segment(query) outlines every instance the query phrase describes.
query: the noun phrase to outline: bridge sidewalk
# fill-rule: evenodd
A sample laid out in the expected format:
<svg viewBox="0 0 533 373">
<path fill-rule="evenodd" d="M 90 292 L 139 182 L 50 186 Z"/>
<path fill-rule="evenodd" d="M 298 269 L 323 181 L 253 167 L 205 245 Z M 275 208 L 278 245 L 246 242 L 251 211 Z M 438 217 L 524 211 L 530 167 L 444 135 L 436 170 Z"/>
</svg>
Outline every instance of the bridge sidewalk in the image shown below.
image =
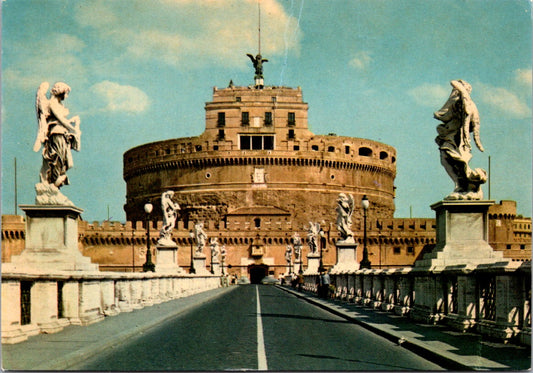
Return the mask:
<svg viewBox="0 0 533 373">
<path fill-rule="evenodd" d="M 60 332 L 53 334 L 41 334 L 31 337 L 26 341 L 17 344 L 7 345 L 2 345 L 2 370 L 35 370 L 39 371 L 54 370 L 68 370 L 70 366 L 81 362 L 97 354 L 121 343 L 132 337 L 142 333 L 150 328 L 198 306 L 236 288 L 235 286 L 215 289 L 190 296 L 173 300 L 136 310 L 113 317 L 106 317 L 103 321 L 86 326 L 69 326 Z"/>
<path fill-rule="evenodd" d="M 531 349 L 527 347 L 490 341 L 480 335 L 468 332 L 463 333 L 451 330 L 441 325 L 431 325 L 414 322 L 405 317 L 398 316 L 387 312 L 375 310 L 351 303 L 319 298 L 311 293 L 298 292 L 288 287 L 280 287 L 307 301 L 364 327 L 390 340 L 447 369 L 456 370 L 529 370 L 531 366 Z"/>
</svg>

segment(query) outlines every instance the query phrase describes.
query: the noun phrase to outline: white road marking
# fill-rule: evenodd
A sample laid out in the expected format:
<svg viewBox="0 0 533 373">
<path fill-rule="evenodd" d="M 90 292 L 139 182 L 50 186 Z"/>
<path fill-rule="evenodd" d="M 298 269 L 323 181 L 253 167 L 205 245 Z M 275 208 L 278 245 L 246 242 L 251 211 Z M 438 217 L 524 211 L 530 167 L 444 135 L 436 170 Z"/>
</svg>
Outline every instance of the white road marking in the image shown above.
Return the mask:
<svg viewBox="0 0 533 373">
<path fill-rule="evenodd" d="M 259 293 L 257 285 L 256 286 L 257 312 L 257 345 L 258 347 L 257 351 L 258 361 L 258 370 L 263 371 L 268 370 L 265 349 L 264 341 L 263 328 L 261 314 L 261 308 L 260 304 Z"/>
</svg>

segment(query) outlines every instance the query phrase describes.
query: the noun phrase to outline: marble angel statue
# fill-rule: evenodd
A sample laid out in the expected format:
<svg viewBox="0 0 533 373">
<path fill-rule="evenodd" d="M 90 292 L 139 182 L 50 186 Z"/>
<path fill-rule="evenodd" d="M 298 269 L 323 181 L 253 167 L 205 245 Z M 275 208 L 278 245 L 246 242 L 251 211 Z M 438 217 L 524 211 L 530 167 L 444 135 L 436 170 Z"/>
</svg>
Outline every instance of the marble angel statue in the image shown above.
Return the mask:
<svg viewBox="0 0 533 373">
<path fill-rule="evenodd" d="M 472 134 L 475 144 L 480 151 L 484 151 L 480 138 L 480 120 L 477 108 L 470 95 L 472 88 L 470 84 L 462 80 L 451 80 L 452 91 L 447 101 L 441 109 L 434 113 L 434 118 L 443 122 L 437 126 L 438 135 L 435 140 L 439 147 L 441 163 L 454 182 L 456 189 L 444 199 L 451 200 L 479 200 L 484 197 L 480 186 L 487 181 L 486 171 L 480 168 L 472 170 L 468 164 L 472 156 L 470 134 Z"/>
<path fill-rule="evenodd" d="M 174 229 L 180 207 L 178 203 L 173 201 L 172 198 L 174 195 L 174 191 L 167 191 L 162 194 L 161 201 L 161 206 L 163 214 L 163 226 L 160 232 L 160 237 L 157 243 L 162 246 L 177 246 L 171 238 L 173 230 Z"/>
<path fill-rule="evenodd" d="M 339 232 L 341 236 L 341 241 L 348 242 L 354 242 L 353 237 L 353 231 L 351 230 L 352 220 L 352 215 L 354 211 L 355 202 L 353 196 L 340 193 L 337 199 L 337 205 L 336 209 L 337 215 L 336 225 Z"/>
<path fill-rule="evenodd" d="M 195 225 L 194 232 L 196 244 L 197 248 L 196 249 L 195 256 L 202 256 L 205 245 L 206 244 L 207 236 L 204 230 L 203 231 L 204 224 L 202 223 L 198 223 L 196 224 Z"/>
<path fill-rule="evenodd" d="M 69 118 L 69 110 L 63 105 L 63 101 L 67 98 L 71 90 L 69 86 L 62 82 L 55 83 L 50 92 L 50 99 L 48 95 L 49 83 L 44 81 L 38 88 L 36 96 L 36 111 L 38 126 L 37 136 L 33 148 L 36 153 L 42 148 L 42 165 L 40 173 L 40 183 L 36 185 L 37 195 L 37 204 L 73 204 L 59 192 L 59 188 L 70 183 L 66 172 L 73 166 L 72 150 L 80 151 L 81 142 L 80 117 L 76 116 Z"/>
<path fill-rule="evenodd" d="M 290 265 L 292 261 L 292 249 L 291 245 L 287 245 L 286 247 L 285 258 L 288 266 L 290 266 Z"/>
<path fill-rule="evenodd" d="M 309 242 L 308 243 L 310 250 L 310 254 L 317 254 L 318 248 L 318 243 L 320 228 L 320 224 L 311 222 L 308 230 L 308 234 L 307 234 Z"/>
<path fill-rule="evenodd" d="M 302 242 L 300 237 L 298 233 L 296 232 L 295 232 L 292 239 L 293 245 L 294 246 L 295 262 L 299 262 L 300 260 L 301 251 L 302 247 Z"/>
<path fill-rule="evenodd" d="M 218 239 L 215 237 L 210 239 L 211 254 L 212 262 L 215 263 L 219 263 L 219 254 L 220 254 L 219 250 L 219 246 Z"/>
</svg>

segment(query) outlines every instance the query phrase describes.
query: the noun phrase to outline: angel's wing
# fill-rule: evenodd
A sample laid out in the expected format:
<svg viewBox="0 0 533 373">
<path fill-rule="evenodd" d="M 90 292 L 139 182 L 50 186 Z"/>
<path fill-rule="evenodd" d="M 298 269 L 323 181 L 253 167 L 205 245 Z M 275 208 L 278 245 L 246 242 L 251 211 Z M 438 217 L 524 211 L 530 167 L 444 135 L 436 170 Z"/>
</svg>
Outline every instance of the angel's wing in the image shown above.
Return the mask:
<svg viewBox="0 0 533 373">
<path fill-rule="evenodd" d="M 46 95 L 48 91 L 49 87 L 49 82 L 43 82 L 39 87 L 36 94 L 36 112 L 38 124 L 38 130 L 37 137 L 34 144 L 33 149 L 36 153 L 41 147 L 42 143 L 46 140 L 46 136 L 48 131 L 48 125 L 46 119 L 49 114 L 49 100 Z"/>
<path fill-rule="evenodd" d="M 350 218 L 353 213 L 355 207 L 355 203 L 353 195 L 349 194 L 351 195 L 348 195 L 349 213 Z"/>
<path fill-rule="evenodd" d="M 247 54 L 248 57 L 250 58 L 254 65 L 255 65 L 256 61 L 255 57 L 251 54 Z"/>
</svg>

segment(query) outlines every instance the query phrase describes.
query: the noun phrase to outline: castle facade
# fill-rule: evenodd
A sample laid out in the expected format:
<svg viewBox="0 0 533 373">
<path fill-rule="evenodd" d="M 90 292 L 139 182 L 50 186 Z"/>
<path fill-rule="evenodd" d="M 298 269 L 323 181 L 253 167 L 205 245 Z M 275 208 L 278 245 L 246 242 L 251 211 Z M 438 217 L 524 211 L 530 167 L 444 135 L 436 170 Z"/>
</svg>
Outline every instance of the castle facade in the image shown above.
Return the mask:
<svg viewBox="0 0 533 373">
<path fill-rule="evenodd" d="M 161 194 L 167 190 L 174 190 L 174 199 L 181 206 L 181 218 L 186 224 L 190 221 L 211 221 L 224 222 L 243 213 L 257 216 L 254 221 L 258 228 L 272 220 L 283 219 L 291 222 L 294 228 L 300 229 L 311 221 L 334 223 L 336 218 L 334 206 L 339 193 L 353 194 L 359 208 L 359 202 L 365 194 L 372 203 L 371 217 L 375 219 L 388 219 L 394 216 L 394 180 L 396 173 L 396 150 L 391 146 L 371 140 L 333 135 L 316 135 L 308 129 L 308 105 L 303 100 L 302 89 L 282 87 L 230 87 L 222 89 L 214 88 L 212 101 L 205 104 L 206 120 L 205 130 L 200 136 L 174 139 L 146 144 L 128 150 L 124 155 L 124 176 L 127 186 L 126 216 L 128 221 L 140 221 L 144 219 L 143 205 L 149 201 L 153 204 L 155 217 L 162 217 L 159 207 Z M 362 209 L 356 208 L 354 218 L 362 217 Z"/>
</svg>

